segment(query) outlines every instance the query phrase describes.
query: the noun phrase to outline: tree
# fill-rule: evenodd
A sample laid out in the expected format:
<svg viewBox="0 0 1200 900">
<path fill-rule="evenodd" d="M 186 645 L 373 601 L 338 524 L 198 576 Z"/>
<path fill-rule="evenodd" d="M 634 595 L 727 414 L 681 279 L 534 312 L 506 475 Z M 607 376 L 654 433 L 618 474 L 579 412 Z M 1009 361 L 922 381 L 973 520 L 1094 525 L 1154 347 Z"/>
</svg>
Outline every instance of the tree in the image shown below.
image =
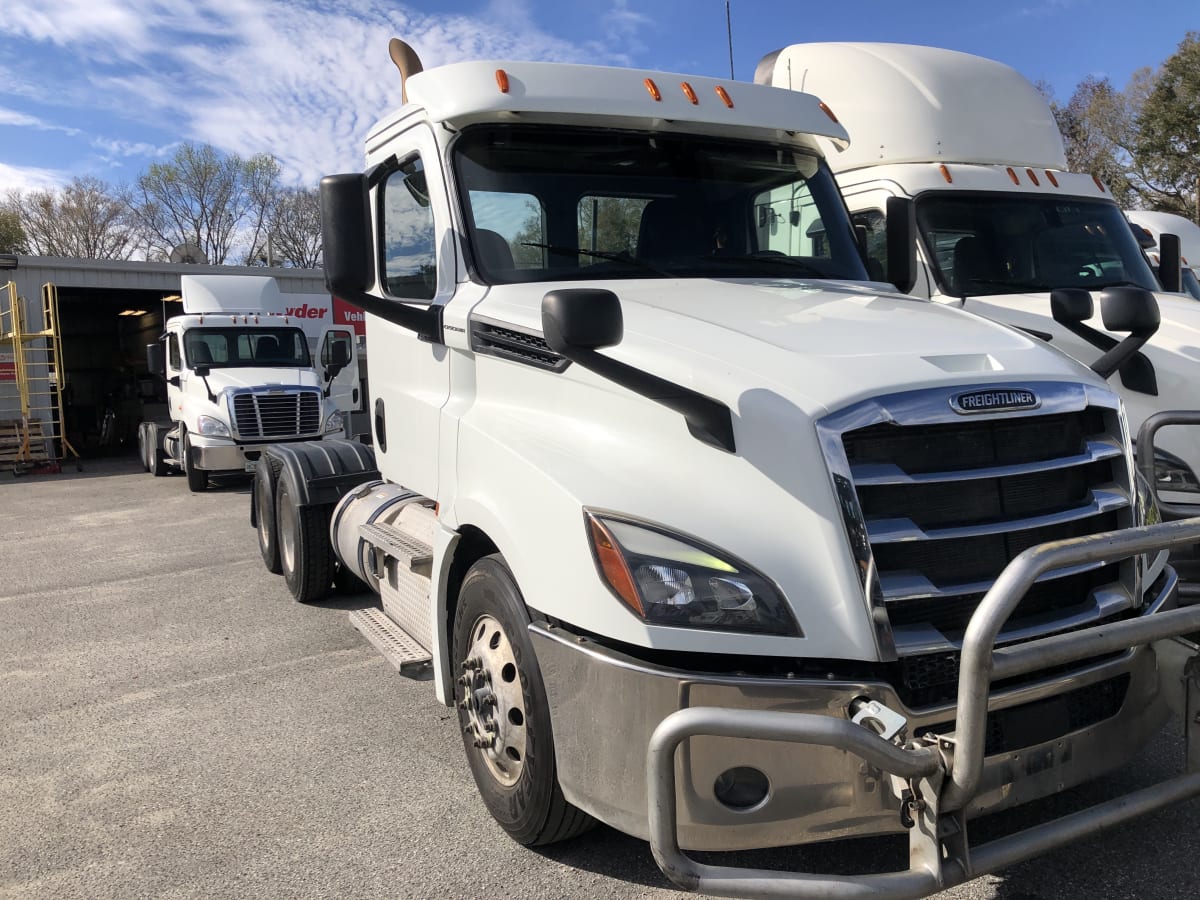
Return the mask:
<svg viewBox="0 0 1200 900">
<path fill-rule="evenodd" d="M 1097 175 L 1108 185 L 1115 200 L 1122 206 L 1131 206 L 1139 192 L 1130 176 L 1132 157 L 1131 148 L 1135 140 L 1137 100 L 1135 93 L 1117 91 L 1108 79 L 1089 75 L 1079 83 L 1065 106 L 1058 103 L 1050 89 L 1043 82 L 1037 85 L 1049 103 L 1063 139 L 1068 170 Z"/>
<path fill-rule="evenodd" d="M 248 246 L 247 259 L 259 244 L 271 202 L 278 189 L 279 166 L 272 156 L 260 154 L 246 160 L 236 154 L 224 156 L 210 145 L 188 144 L 180 145 L 171 161 L 153 164 L 138 179 L 130 204 L 147 236 L 152 250 L 164 254 L 177 245 L 189 243 L 201 248 L 210 263 L 224 265 L 236 243 L 243 242 Z"/>
<path fill-rule="evenodd" d="M 270 210 L 268 221 L 268 231 L 271 253 L 267 254 L 265 245 L 261 244 L 255 258 L 262 261 L 269 255 L 272 260 L 300 268 L 317 268 L 321 266 L 323 251 L 319 194 L 315 189 L 286 189 L 277 197 Z"/>
<path fill-rule="evenodd" d="M 11 254 L 21 254 L 27 252 L 27 244 L 24 231 L 21 225 L 19 212 L 14 209 L 9 209 L 6 203 L 0 210 L 0 253 Z"/>
<path fill-rule="evenodd" d="M 1145 198 L 1153 208 L 1182 215 L 1200 222 L 1200 32 L 1189 32 L 1174 54 L 1165 61 L 1149 88 L 1139 117 L 1135 156 L 1145 179 Z"/>
<path fill-rule="evenodd" d="M 75 178 L 62 189 L 23 192 L 11 190 L 5 204 L 7 212 L 16 216 L 18 224 L 24 235 L 26 249 L 36 255 L 88 259 L 131 259 L 138 244 L 136 228 L 122 195 L 100 179 L 87 176 Z"/>
</svg>

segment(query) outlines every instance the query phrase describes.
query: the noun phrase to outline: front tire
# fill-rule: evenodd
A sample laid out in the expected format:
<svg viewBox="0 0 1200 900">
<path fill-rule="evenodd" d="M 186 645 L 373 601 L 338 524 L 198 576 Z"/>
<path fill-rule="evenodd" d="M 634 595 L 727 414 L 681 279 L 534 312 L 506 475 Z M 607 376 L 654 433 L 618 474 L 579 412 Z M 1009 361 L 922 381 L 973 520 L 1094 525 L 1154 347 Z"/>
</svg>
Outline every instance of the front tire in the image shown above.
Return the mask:
<svg viewBox="0 0 1200 900">
<path fill-rule="evenodd" d="M 281 575 L 282 569 L 280 559 L 276 510 L 276 491 L 282 464 L 279 460 L 264 452 L 255 464 L 254 490 L 258 543 L 263 562 L 269 572 Z"/>
<path fill-rule="evenodd" d="M 595 820 L 565 800 L 558 783 L 549 708 L 544 685 L 528 634 L 529 619 L 519 588 L 500 555 L 491 555 L 476 562 L 467 573 L 461 587 L 454 625 L 454 654 L 462 673 L 456 691 L 465 752 L 482 800 L 494 819 L 518 842 L 527 846 L 553 843 L 576 836 L 591 827 Z"/>
<path fill-rule="evenodd" d="M 307 603 L 322 599 L 327 595 L 333 576 L 334 557 L 329 537 L 329 523 L 331 510 L 329 506 L 297 506 L 290 477 L 284 476 L 277 481 L 275 514 L 281 570 L 290 591 L 297 602 Z"/>
<path fill-rule="evenodd" d="M 182 438 L 181 450 L 183 466 L 189 490 L 193 492 L 203 492 L 207 489 L 209 480 L 209 472 L 196 468 L 193 458 L 193 449 L 190 443 L 190 438 L 185 432 Z"/>
</svg>

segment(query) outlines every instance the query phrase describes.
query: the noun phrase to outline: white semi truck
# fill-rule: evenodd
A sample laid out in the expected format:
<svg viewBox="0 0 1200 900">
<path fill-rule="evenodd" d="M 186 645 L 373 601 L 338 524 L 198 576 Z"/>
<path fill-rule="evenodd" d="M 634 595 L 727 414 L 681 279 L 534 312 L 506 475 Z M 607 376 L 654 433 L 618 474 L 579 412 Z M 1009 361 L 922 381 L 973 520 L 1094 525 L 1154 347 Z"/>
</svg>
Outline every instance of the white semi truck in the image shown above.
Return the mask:
<svg viewBox="0 0 1200 900">
<path fill-rule="evenodd" d="M 1144 247 L 1152 265 L 1157 269 L 1161 262 L 1160 239 L 1167 234 L 1178 237 L 1182 276 L 1181 291 L 1196 300 L 1200 299 L 1200 225 L 1181 216 L 1166 212 L 1139 210 L 1126 210 L 1126 216 L 1137 231 L 1145 236 Z"/>
<path fill-rule="evenodd" d="M 1180 291 L 1178 244 L 1175 240 L 1161 287 L 1103 181 L 1093 175 L 1068 172 L 1062 139 L 1049 105 L 1032 84 L 1014 69 L 993 60 L 945 49 L 899 43 L 796 43 L 764 56 L 756 69 L 755 82 L 816 94 L 847 128 L 854 144 L 843 152 L 821 139 L 856 225 L 866 232 L 870 265 L 881 273 L 887 254 L 884 220 L 891 215 L 915 215 L 919 264 L 905 291 L 1001 321 L 1041 337 L 1079 359 L 1091 363 L 1117 341 L 1097 323 L 1063 313 L 1109 286 L 1132 285 L 1151 291 Z M 1152 341 L 1108 380 L 1123 400 L 1135 432 L 1154 414 L 1166 410 L 1194 410 L 1200 404 L 1195 347 L 1200 345 L 1200 305 L 1180 294 L 1158 293 L 1162 324 Z M 1200 429 L 1172 427 L 1160 434 L 1154 486 L 1178 503 L 1200 504 Z M 1051 294 L 1058 288 L 1075 295 L 1056 307 Z"/>
<path fill-rule="evenodd" d="M 1200 793 L 1200 759 L 1165 784 L 979 847 L 967 840 L 968 818 L 1059 791 L 1126 762 L 1196 690 L 1182 667 L 1195 657 L 1200 607 L 1180 607 L 1164 549 L 1200 537 L 1198 521 L 1161 523 L 1137 479 L 1122 403 L 1102 378 L 1030 335 L 871 283 L 817 136 L 842 144 L 848 135 L 812 96 L 755 85 L 637 70 L 522 62 L 464 62 L 423 72 L 408 46 L 392 41 L 407 100 L 368 134 L 365 171 L 321 181 L 327 285 L 368 314 L 374 450 L 345 440 L 268 447 L 257 469 L 252 511 L 268 566 L 277 561 L 296 600 L 318 600 L 340 576 L 355 576 L 379 594 L 379 606 L 352 612 L 352 620 L 402 672 L 429 674 L 437 699 L 458 709 L 465 751 L 484 805 L 519 843 L 535 845 L 571 838 L 597 819 L 648 841 L 662 869 L 681 887 L 729 896 L 925 896 L 1102 826 Z M 835 876 L 702 865 L 684 851 L 772 847 L 892 831 L 910 835 L 911 868 L 883 875 Z M 1158 320 L 1150 293 L 1134 289 L 1104 295 L 1105 324 L 1122 333 L 1117 362 L 1143 342 Z M 897 247 L 912 243 L 903 217 L 891 224 Z M 894 253 L 892 278 L 913 261 Z"/>
<path fill-rule="evenodd" d="M 188 275 L 181 276 L 182 314 L 167 319 L 161 341 L 147 347 L 149 370 L 164 377 L 168 415 L 139 425 L 139 450 L 145 468 L 157 476 L 182 470 L 192 492 L 206 490 L 210 475 L 251 472 L 264 447 L 272 443 L 343 435 L 343 415 L 357 403 L 358 385 L 355 340 L 350 328 L 324 327 L 316 342 L 318 358 L 313 360 L 303 323 L 285 313 L 285 305 L 276 280 L 270 276 Z"/>
</svg>

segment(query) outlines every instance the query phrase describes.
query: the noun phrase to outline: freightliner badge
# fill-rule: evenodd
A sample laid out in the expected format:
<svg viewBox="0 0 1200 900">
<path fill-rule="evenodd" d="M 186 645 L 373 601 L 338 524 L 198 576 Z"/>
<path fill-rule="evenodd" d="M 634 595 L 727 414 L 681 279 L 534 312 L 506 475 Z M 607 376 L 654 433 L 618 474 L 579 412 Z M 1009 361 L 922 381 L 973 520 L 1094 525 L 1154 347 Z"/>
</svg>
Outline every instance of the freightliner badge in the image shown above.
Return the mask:
<svg viewBox="0 0 1200 900">
<path fill-rule="evenodd" d="M 949 403 L 955 411 L 961 414 L 991 413 L 1033 409 L 1040 406 L 1040 399 L 1033 391 L 1021 388 L 998 388 L 965 392 L 952 396 Z"/>
</svg>

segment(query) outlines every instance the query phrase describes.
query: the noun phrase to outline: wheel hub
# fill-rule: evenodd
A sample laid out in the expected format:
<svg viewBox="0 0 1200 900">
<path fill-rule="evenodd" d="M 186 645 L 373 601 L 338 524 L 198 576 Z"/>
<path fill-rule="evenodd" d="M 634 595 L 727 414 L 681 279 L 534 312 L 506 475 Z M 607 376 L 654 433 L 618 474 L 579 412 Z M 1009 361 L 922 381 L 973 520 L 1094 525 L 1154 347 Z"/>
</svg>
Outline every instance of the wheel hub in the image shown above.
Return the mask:
<svg viewBox="0 0 1200 900">
<path fill-rule="evenodd" d="M 520 777 L 526 753 L 526 712 L 519 672 L 511 644 L 500 622 L 491 616 L 483 615 L 472 626 L 471 640 L 459 680 L 459 708 L 465 712 L 464 732 L 483 758 L 497 781 L 511 787 Z"/>
</svg>

